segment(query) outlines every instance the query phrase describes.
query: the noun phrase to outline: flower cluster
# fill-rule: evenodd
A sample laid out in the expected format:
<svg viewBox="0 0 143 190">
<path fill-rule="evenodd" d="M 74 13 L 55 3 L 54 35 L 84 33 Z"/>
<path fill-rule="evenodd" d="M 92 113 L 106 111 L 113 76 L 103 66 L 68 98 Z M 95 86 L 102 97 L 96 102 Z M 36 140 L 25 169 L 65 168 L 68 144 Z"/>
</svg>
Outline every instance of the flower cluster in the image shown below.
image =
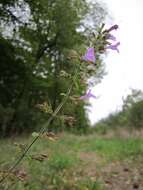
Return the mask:
<svg viewBox="0 0 143 190">
<path fill-rule="evenodd" d="M 116 41 L 116 37 L 114 35 L 110 34 L 111 31 L 116 30 L 120 27 L 118 25 L 114 25 L 112 26 L 108 29 L 104 31 L 105 35 L 107 40 Z M 109 49 L 117 51 L 119 54 L 119 50 L 118 47 L 120 44 L 120 42 L 115 42 L 117 43 L 113 44 L 109 42 L 109 45 L 105 47 L 107 48 L 105 49 Z"/>
<path fill-rule="evenodd" d="M 112 26 L 108 29 L 104 30 L 100 35 L 101 35 L 101 40 L 103 40 L 106 42 L 103 42 L 102 47 L 101 45 L 100 50 L 104 50 L 104 51 L 108 49 L 114 50 L 118 52 L 119 54 L 119 50 L 118 47 L 120 44 L 120 42 L 117 42 L 116 41 L 116 37 L 109 32 L 113 32 L 111 31 L 116 30 L 120 27 L 118 25 L 114 25 Z M 99 52 L 95 52 L 95 47 L 89 47 L 86 52 L 81 58 L 81 60 L 86 62 L 96 64 L 96 53 L 97 53 Z M 89 89 L 86 94 L 80 97 L 79 99 L 82 100 L 88 100 L 90 98 L 96 98 L 96 96 L 91 93 L 91 89 Z M 112 42 L 116 42 L 115 44 L 112 44 Z"/>
</svg>

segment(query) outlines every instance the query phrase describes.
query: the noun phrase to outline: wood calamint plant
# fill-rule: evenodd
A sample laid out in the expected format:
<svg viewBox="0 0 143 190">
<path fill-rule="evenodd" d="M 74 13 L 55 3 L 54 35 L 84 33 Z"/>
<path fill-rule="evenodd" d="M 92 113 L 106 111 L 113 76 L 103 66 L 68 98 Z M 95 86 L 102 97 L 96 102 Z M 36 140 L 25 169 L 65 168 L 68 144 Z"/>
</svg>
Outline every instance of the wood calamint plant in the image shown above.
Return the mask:
<svg viewBox="0 0 143 190">
<path fill-rule="evenodd" d="M 31 143 L 26 146 L 22 152 L 20 157 L 16 160 L 14 165 L 6 172 L 0 180 L 1 183 L 12 173 L 17 166 L 23 159 L 25 157 L 32 146 L 39 138 L 44 138 L 46 137 L 52 139 L 57 138 L 55 134 L 50 132 L 47 132 L 47 128 L 56 117 L 58 117 L 58 113 L 63 109 L 64 109 L 64 105 L 69 103 L 69 101 L 76 102 L 78 106 L 80 102 L 90 99 L 88 98 L 92 98 L 96 99 L 96 97 L 92 92 L 91 94 L 91 89 L 87 89 L 87 92 L 83 95 L 77 92 L 81 92 L 78 90 L 82 84 L 81 81 L 86 82 L 87 79 L 89 75 L 89 67 L 90 65 L 90 71 L 92 70 L 91 74 L 93 74 L 98 66 L 100 57 L 101 54 L 105 53 L 108 49 L 115 50 L 119 53 L 118 47 L 120 43 L 118 41 L 116 44 L 112 44 L 112 41 L 114 41 L 117 39 L 110 33 L 112 30 L 116 30 L 118 29 L 118 25 L 111 26 L 109 29 L 104 29 L 104 24 L 102 24 L 102 25 L 99 29 L 99 31 L 95 34 L 96 33 L 91 34 L 91 39 L 89 43 L 90 44 L 89 48 L 84 45 L 87 49 L 85 53 L 74 51 L 74 53 L 68 55 L 68 59 L 70 59 L 75 62 L 73 75 L 70 75 L 72 74 L 64 71 L 64 69 L 61 73 L 61 75 L 69 78 L 71 82 L 67 90 L 67 92 L 62 94 L 63 98 L 63 99 L 54 111 L 51 107 L 47 102 L 43 102 L 43 104 L 39 105 L 37 105 L 38 108 L 47 114 L 51 115 L 48 120 L 41 128 L 39 132 L 34 132 L 32 133 L 33 139 Z M 74 118 L 67 118 L 66 119 L 71 121 L 69 122 L 74 122 Z M 35 157 L 33 157 L 33 159 L 38 159 Z M 45 159 L 45 157 L 43 158 L 41 159 Z"/>
</svg>

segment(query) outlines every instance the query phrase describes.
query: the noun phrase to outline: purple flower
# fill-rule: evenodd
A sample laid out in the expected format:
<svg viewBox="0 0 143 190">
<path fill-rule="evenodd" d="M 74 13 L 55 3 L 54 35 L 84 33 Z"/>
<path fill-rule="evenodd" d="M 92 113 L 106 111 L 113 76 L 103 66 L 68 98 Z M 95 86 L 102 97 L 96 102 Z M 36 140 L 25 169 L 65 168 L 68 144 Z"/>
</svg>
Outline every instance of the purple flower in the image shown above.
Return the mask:
<svg viewBox="0 0 143 190">
<path fill-rule="evenodd" d="M 118 47 L 120 44 L 120 42 L 115 43 L 117 44 L 112 45 L 112 44 L 106 47 L 106 49 L 116 50 L 119 54 L 119 50 Z"/>
<path fill-rule="evenodd" d="M 82 60 L 89 62 L 91 62 L 95 63 L 96 59 L 95 57 L 94 48 L 90 47 L 92 48 L 88 48 L 87 51 L 83 57 L 82 55 Z"/>
<path fill-rule="evenodd" d="M 115 36 L 111 34 L 107 34 L 106 37 L 106 39 L 113 40 L 111 41 L 116 41 L 116 37 Z"/>
<path fill-rule="evenodd" d="M 91 93 L 91 89 L 89 90 L 88 91 L 85 95 L 84 95 L 80 97 L 80 100 L 88 100 L 90 98 L 95 98 L 96 100 L 96 96 L 95 95 Z"/>
<path fill-rule="evenodd" d="M 120 27 L 116 24 L 110 27 L 110 28 L 105 31 L 107 32 L 111 32 L 112 30 L 116 30 Z"/>
</svg>

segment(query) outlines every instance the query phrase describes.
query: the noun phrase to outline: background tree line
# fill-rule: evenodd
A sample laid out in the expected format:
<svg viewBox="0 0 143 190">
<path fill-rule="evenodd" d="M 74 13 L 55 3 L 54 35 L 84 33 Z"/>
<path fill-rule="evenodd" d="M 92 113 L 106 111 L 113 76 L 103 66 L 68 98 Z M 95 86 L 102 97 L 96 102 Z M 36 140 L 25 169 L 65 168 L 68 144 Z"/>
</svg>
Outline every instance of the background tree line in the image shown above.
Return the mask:
<svg viewBox="0 0 143 190">
<path fill-rule="evenodd" d="M 103 119 L 96 124 L 97 127 L 109 128 L 113 128 L 113 129 L 117 127 L 127 127 L 130 129 L 134 128 L 138 129 L 142 129 L 143 127 L 143 93 L 141 90 L 133 89 L 132 89 L 130 94 L 125 98 L 123 98 L 123 103 L 122 108 L 120 111 L 110 114 L 107 118 Z"/>
</svg>

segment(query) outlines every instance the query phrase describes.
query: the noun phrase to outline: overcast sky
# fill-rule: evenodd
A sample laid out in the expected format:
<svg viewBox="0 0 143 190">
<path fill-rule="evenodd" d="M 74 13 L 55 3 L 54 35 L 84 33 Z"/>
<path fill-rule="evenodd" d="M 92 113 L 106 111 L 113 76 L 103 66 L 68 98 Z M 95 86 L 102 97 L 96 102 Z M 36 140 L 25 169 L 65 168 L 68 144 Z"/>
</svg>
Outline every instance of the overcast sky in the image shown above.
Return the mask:
<svg viewBox="0 0 143 190">
<path fill-rule="evenodd" d="M 113 25 L 114 24 L 118 24 L 120 28 L 119 29 L 115 34 L 121 43 L 120 48 L 120 52 L 119 54 L 111 50 L 109 54 L 105 59 L 106 67 L 106 71 L 109 73 L 104 78 L 101 83 L 93 88 L 92 91 L 96 96 L 101 96 L 97 100 L 91 99 L 90 101 L 92 105 L 90 109 L 89 118 L 92 124 L 102 118 L 107 116 L 110 113 L 116 111 L 120 109 L 122 104 L 122 97 L 130 93 L 130 88 L 143 89 L 143 57 L 142 59 L 143 53 L 143 20 L 142 22 L 143 14 L 143 0 L 102 0 L 106 5 L 108 9 L 109 13 L 113 19 L 107 18 L 106 22 L 107 26 Z"/>
</svg>

